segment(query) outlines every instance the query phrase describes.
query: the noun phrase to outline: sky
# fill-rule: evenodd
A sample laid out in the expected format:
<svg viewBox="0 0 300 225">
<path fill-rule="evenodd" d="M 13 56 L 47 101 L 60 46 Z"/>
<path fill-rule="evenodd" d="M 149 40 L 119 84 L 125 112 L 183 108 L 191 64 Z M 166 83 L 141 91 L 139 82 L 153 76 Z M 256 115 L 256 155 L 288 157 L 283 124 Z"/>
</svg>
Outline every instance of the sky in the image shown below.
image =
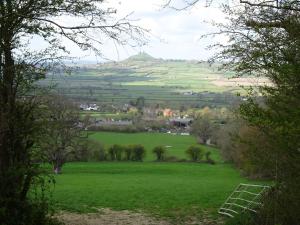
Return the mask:
<svg viewBox="0 0 300 225">
<path fill-rule="evenodd" d="M 117 61 L 127 58 L 142 51 L 146 52 L 156 58 L 173 59 L 207 60 L 214 52 L 206 49 L 209 44 L 213 44 L 217 39 L 200 39 L 201 35 L 216 31 L 216 28 L 210 24 L 211 21 L 220 22 L 224 21 L 225 16 L 220 9 L 219 5 L 215 2 L 209 7 L 205 7 L 205 0 L 200 0 L 200 3 L 190 9 L 182 11 L 177 11 L 173 9 L 162 7 L 166 0 L 106 0 L 107 6 L 117 9 L 117 17 L 121 18 L 129 14 L 134 23 L 144 28 L 149 30 L 148 41 L 147 45 L 142 47 L 120 46 L 108 40 L 100 47 L 104 58 Z M 71 49 L 71 56 L 81 57 L 81 60 L 96 61 L 102 60 L 95 57 L 94 53 L 86 52 L 82 52 L 79 48 L 66 41 L 64 43 L 68 49 Z M 179 7 L 181 0 L 173 0 L 174 5 Z M 35 40 L 35 46 L 43 45 L 42 41 Z"/>
</svg>

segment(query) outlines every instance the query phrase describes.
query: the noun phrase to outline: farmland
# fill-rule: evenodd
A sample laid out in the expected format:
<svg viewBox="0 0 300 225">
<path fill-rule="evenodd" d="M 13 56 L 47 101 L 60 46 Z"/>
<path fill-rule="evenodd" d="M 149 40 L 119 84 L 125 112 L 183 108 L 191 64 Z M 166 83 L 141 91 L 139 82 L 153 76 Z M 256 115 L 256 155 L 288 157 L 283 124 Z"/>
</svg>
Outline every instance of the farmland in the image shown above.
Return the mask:
<svg viewBox="0 0 300 225">
<path fill-rule="evenodd" d="M 206 150 L 212 151 L 217 164 L 213 165 L 202 163 L 180 162 L 154 162 L 150 152 L 151 147 L 161 144 L 169 144 L 173 146 L 170 154 L 179 157 L 185 157 L 184 152 L 186 147 L 196 143 L 195 138 L 188 136 L 176 136 L 164 134 L 147 133 L 129 134 L 100 132 L 90 135 L 91 139 L 103 142 L 107 146 L 114 144 L 132 144 L 137 143 L 142 144 L 146 147 L 148 155 L 145 162 L 79 162 L 67 163 L 63 169 L 63 174 L 56 177 L 56 183 L 53 195 L 56 206 L 60 209 L 79 212 L 91 212 L 98 208 L 109 208 L 113 210 L 126 210 L 144 212 L 154 216 L 171 220 L 185 220 L 186 218 L 193 217 L 201 218 L 205 214 L 212 218 L 217 218 L 217 210 L 236 185 L 242 182 L 252 182 L 241 176 L 239 172 L 230 165 L 222 162 L 217 149 L 201 146 Z"/>
<path fill-rule="evenodd" d="M 109 162 L 103 163 L 70 163 L 65 166 L 63 175 L 56 177 L 56 186 L 54 194 L 54 198 L 58 207 L 65 210 L 84 212 L 92 211 L 93 207 L 100 208 L 110 208 L 114 210 L 142 210 L 160 216 L 172 217 L 181 215 L 193 216 L 207 210 L 210 214 L 215 215 L 217 210 L 236 185 L 247 181 L 230 165 L 221 163 L 216 165 L 212 165 L 197 163 L 166 163 L 146 162 L 142 163 L 132 162 L 115 163 Z"/>
<path fill-rule="evenodd" d="M 217 65 L 210 66 L 207 62 L 203 62 L 180 60 L 168 60 L 156 59 L 144 53 L 141 54 L 131 57 L 123 61 L 114 63 L 107 63 L 88 65 L 78 65 L 78 69 L 74 67 L 72 75 L 57 74 L 49 75 L 47 79 L 40 83 L 46 85 L 52 84 L 56 85 L 56 89 L 60 92 L 79 101 L 90 101 L 106 104 L 113 104 L 118 105 L 127 104 L 131 101 L 135 101 L 138 97 L 143 96 L 146 100 L 146 104 L 153 105 L 171 106 L 178 109 L 181 105 L 188 106 L 201 107 L 206 105 L 221 106 L 227 105 L 231 101 L 237 91 L 242 91 L 236 84 L 226 85 L 226 79 L 234 74 L 229 72 L 219 71 Z"/>
<path fill-rule="evenodd" d="M 153 161 L 155 158 L 151 151 L 154 147 L 162 145 L 163 146 L 167 146 L 167 156 L 174 156 L 180 159 L 186 159 L 186 155 L 184 151 L 191 145 L 197 145 L 196 139 L 192 136 L 185 136 L 162 133 L 127 133 L 98 132 L 94 132 L 90 137 L 90 139 L 98 141 L 102 143 L 107 147 L 108 147 L 114 144 L 126 145 L 135 144 L 140 144 L 145 147 L 147 151 L 145 161 Z M 217 149 L 212 147 L 202 145 L 201 148 L 205 151 L 210 151 L 214 160 L 220 161 L 220 157 Z"/>
</svg>

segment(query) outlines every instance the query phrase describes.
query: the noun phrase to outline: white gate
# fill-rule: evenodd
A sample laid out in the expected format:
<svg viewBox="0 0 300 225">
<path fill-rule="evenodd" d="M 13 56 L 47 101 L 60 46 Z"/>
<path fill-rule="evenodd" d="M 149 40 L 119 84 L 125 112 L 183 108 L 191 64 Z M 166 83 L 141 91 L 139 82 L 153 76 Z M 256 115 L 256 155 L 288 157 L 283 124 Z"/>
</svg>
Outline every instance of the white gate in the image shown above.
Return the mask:
<svg viewBox="0 0 300 225">
<path fill-rule="evenodd" d="M 231 217 L 233 217 L 243 211 L 247 210 L 256 213 L 257 208 L 261 206 L 262 205 L 261 198 L 266 191 L 270 188 L 270 186 L 260 185 L 249 184 L 245 184 L 241 183 L 237 187 L 227 199 L 218 211 L 218 213 Z"/>
</svg>

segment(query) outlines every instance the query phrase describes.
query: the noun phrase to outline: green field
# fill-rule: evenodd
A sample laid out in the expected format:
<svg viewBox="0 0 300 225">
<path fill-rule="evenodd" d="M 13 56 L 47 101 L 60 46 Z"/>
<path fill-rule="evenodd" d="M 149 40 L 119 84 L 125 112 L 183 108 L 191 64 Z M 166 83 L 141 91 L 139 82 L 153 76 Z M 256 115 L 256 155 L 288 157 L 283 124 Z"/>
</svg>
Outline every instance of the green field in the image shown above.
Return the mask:
<svg viewBox="0 0 300 225">
<path fill-rule="evenodd" d="M 237 184 L 244 182 L 250 182 L 244 178 L 230 165 L 221 163 L 216 165 L 212 165 L 196 163 L 159 163 L 151 162 L 137 163 L 133 162 L 113 163 L 106 163 L 70 163 L 64 166 L 62 175 L 56 177 L 56 187 L 54 193 L 54 198 L 57 206 L 62 209 L 67 210 L 73 210 L 82 212 L 91 211 L 93 207 L 102 208 L 110 208 L 116 210 L 140 210 L 161 216 L 173 217 L 201 215 L 204 210 L 215 216 L 217 210 Z"/>
<path fill-rule="evenodd" d="M 145 97 L 147 105 L 152 105 L 171 106 L 174 108 L 182 106 L 197 106 L 201 107 L 206 105 L 223 106 L 228 104 L 228 97 L 221 94 L 226 91 L 230 93 L 241 89 L 236 87 L 220 86 L 214 83 L 221 78 L 232 76 L 233 74 L 218 70 L 217 65 L 211 66 L 205 62 L 190 61 L 182 60 L 168 60 L 156 59 L 144 53 L 143 53 L 123 61 L 114 63 L 106 63 L 90 65 L 79 65 L 78 69 L 74 69 L 72 75 L 53 74 L 48 76 L 48 78 L 40 83 L 47 85 L 51 84 L 57 84 L 56 88 L 65 95 L 74 98 L 83 102 L 90 101 L 97 102 L 103 104 L 111 104 L 120 105 L 134 101 L 141 96 Z M 193 92 L 195 94 L 187 94 Z"/>
<path fill-rule="evenodd" d="M 239 183 L 244 182 L 254 182 L 242 177 L 239 172 L 232 165 L 221 162 L 217 149 L 202 147 L 213 152 L 213 157 L 218 162 L 214 165 L 204 163 L 176 162 L 150 162 L 154 158 L 148 154 L 147 162 L 103 162 L 67 163 L 63 168 L 63 174 L 56 176 L 56 183 L 53 195 L 54 201 L 58 209 L 85 212 L 89 212 L 95 210 L 95 208 L 110 208 L 114 210 L 122 210 L 141 211 L 162 217 L 166 217 L 177 220 L 185 217 L 200 217 L 205 214 L 214 217 L 217 215 L 217 210 L 226 198 Z M 163 143 L 172 145 L 172 154 L 182 158 L 186 155 L 183 152 L 186 147 L 195 143 L 195 139 L 190 136 L 176 136 L 164 134 L 147 133 L 131 134 L 127 134 L 100 132 L 92 135 L 91 139 L 100 140 L 108 145 L 116 143 L 123 144 L 141 143 L 145 145 L 148 151 L 154 146 Z"/>
<path fill-rule="evenodd" d="M 135 144 L 141 144 L 145 147 L 147 151 L 145 161 L 152 161 L 156 158 L 151 152 L 154 147 L 162 145 L 163 146 L 167 146 L 167 156 L 174 156 L 180 159 L 186 159 L 187 157 L 185 151 L 189 146 L 193 145 L 197 145 L 195 137 L 191 136 L 187 136 L 177 135 L 162 133 L 123 133 L 101 132 L 96 132 L 90 135 L 90 139 L 94 140 L 99 141 L 105 145 L 106 148 L 114 144 L 126 145 Z M 211 157 L 216 161 L 220 162 L 220 156 L 217 149 L 212 147 L 202 145 L 201 148 L 205 151 L 211 151 Z"/>
</svg>

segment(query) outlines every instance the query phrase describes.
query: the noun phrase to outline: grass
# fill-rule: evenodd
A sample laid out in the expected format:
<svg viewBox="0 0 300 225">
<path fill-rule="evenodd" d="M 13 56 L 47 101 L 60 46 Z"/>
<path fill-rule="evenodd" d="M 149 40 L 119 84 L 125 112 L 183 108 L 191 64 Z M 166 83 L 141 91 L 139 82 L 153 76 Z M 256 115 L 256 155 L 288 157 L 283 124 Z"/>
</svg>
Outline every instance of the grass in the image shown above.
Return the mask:
<svg viewBox="0 0 300 225">
<path fill-rule="evenodd" d="M 110 208 L 114 210 L 142 210 L 159 216 L 172 217 L 183 216 L 181 215 L 192 216 L 199 215 L 204 211 L 208 212 L 213 215 L 216 214 L 217 210 L 234 188 L 237 185 L 242 182 L 250 182 L 240 176 L 239 172 L 230 165 L 221 163 L 216 165 L 212 165 L 196 163 L 157 163 L 153 162 L 137 163 L 132 162 L 116 163 L 69 163 L 64 166 L 63 170 L 63 174 L 56 177 L 56 187 L 54 193 L 54 200 L 59 208 L 67 210 L 73 210 L 81 212 L 91 211 L 93 207 L 102 208 Z"/>
<path fill-rule="evenodd" d="M 146 162 L 93 162 L 67 163 L 63 168 L 63 174 L 56 176 L 56 183 L 53 195 L 54 201 L 58 209 L 82 212 L 89 212 L 95 210 L 95 208 L 110 208 L 114 210 L 120 210 L 143 211 L 159 217 L 166 217 L 176 220 L 186 217 L 194 216 L 198 217 L 205 214 L 213 217 L 217 215 L 217 210 L 237 185 L 242 182 L 252 182 L 241 176 L 239 172 L 232 165 L 223 163 L 221 160 L 217 149 L 202 146 L 204 149 L 213 151 L 213 157 L 218 163 L 214 165 L 202 163 L 178 163 L 164 162 L 160 163 L 151 161 L 153 158 L 149 153 Z M 90 138 L 96 140 L 100 140 L 108 145 L 117 143 L 120 144 L 127 144 L 140 143 L 146 146 L 148 152 L 154 146 L 161 144 L 167 144 L 173 146 L 170 150 L 171 154 L 180 157 L 185 157 L 183 152 L 186 147 L 196 143 L 195 139 L 191 136 L 175 136 L 166 134 L 154 133 L 148 133 L 128 134 L 118 133 L 98 132 L 93 134 Z"/>
<path fill-rule="evenodd" d="M 155 159 L 155 155 L 152 153 L 152 149 L 157 146 L 168 146 L 167 151 L 167 156 L 174 156 L 180 159 L 187 159 L 185 151 L 189 146 L 193 145 L 197 145 L 196 139 L 192 136 L 187 136 L 177 135 L 162 133 L 123 133 L 101 132 L 94 132 L 89 138 L 93 140 L 99 141 L 105 145 L 106 148 L 114 144 L 126 145 L 133 144 L 141 144 L 145 147 L 147 152 L 145 160 L 148 161 L 152 161 Z M 211 158 L 219 162 L 221 159 L 217 149 L 209 146 L 199 145 L 205 152 L 210 150 L 211 154 Z"/>
</svg>

